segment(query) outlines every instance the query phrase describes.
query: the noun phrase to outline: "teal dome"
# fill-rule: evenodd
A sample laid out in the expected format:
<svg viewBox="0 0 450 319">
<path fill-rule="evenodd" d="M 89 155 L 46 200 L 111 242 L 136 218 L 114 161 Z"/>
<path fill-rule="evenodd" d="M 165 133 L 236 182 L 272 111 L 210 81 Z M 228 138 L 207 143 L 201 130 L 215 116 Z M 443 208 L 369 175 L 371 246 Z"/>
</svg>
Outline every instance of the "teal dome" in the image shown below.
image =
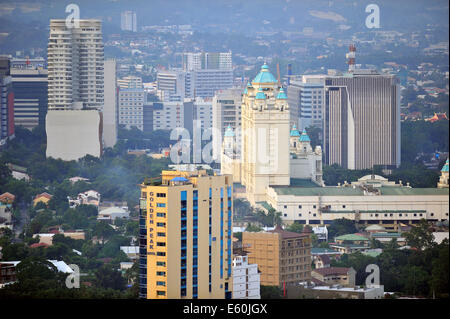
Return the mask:
<svg viewBox="0 0 450 319">
<path fill-rule="evenodd" d="M 251 86 L 250 82 L 248 82 L 244 91 L 244 94 L 247 94 L 248 92 L 248 88 L 251 88 Z"/>
<path fill-rule="evenodd" d="M 226 128 L 225 135 L 223 136 L 228 137 L 234 137 L 234 133 L 230 125 L 228 125 L 227 130 Z"/>
<path fill-rule="evenodd" d="M 287 99 L 287 97 L 286 93 L 285 93 L 283 88 L 280 88 L 280 90 L 276 98 L 279 99 Z"/>
<path fill-rule="evenodd" d="M 447 158 L 446 162 L 443 167 L 441 171 L 442 172 L 449 172 L 449 161 Z"/>
<path fill-rule="evenodd" d="M 295 126 L 293 126 L 291 131 L 290 134 L 291 137 L 300 137 L 300 133 L 297 128 L 295 124 L 293 125 Z"/>
<path fill-rule="evenodd" d="M 305 129 L 303 129 L 303 131 L 299 139 L 300 142 L 310 142 L 310 139 Z"/>
<path fill-rule="evenodd" d="M 258 74 L 254 79 L 252 82 L 253 83 L 276 83 L 278 82 L 276 78 L 270 73 L 267 64 L 264 64 L 261 68 L 260 72 Z"/>
<path fill-rule="evenodd" d="M 262 88 L 259 88 L 259 89 L 255 97 L 255 99 L 266 99 L 266 95 L 263 93 Z"/>
</svg>

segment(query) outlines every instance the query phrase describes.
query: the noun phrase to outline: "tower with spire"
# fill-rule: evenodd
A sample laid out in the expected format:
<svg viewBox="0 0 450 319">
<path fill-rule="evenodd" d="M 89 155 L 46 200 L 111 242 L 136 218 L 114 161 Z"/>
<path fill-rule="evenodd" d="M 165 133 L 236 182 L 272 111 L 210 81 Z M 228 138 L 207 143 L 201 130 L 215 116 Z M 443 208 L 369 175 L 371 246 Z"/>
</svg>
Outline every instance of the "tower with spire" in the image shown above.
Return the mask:
<svg viewBox="0 0 450 319">
<path fill-rule="evenodd" d="M 319 185 L 323 186 L 322 173 L 322 151 L 320 146 L 316 146 L 313 151 L 310 138 L 304 128 L 301 134 L 297 129 L 295 123 L 291 129 L 290 138 L 290 177 L 292 178 L 307 179 L 312 181 Z"/>
<path fill-rule="evenodd" d="M 290 180 L 289 163 L 289 140 L 285 137 L 289 137 L 289 124 L 290 116 L 286 93 L 278 86 L 278 82 L 265 63 L 258 74 L 246 88 L 246 92 L 243 96 L 241 112 L 242 123 L 241 160 L 241 184 L 245 186 L 249 201 L 253 203 L 265 200 L 267 185 L 289 185 Z"/>
<path fill-rule="evenodd" d="M 437 185 L 438 188 L 449 188 L 449 160 L 448 157 L 444 165 L 441 170 L 441 174 L 440 179 Z"/>
</svg>

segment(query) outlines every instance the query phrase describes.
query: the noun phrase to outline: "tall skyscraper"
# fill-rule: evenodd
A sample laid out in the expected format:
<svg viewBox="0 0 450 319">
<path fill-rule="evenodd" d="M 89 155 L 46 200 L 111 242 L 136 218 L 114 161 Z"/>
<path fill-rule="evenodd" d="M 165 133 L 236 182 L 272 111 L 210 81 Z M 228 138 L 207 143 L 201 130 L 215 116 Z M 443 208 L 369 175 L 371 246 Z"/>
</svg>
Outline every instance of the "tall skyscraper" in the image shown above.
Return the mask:
<svg viewBox="0 0 450 319">
<path fill-rule="evenodd" d="M 48 106 L 49 110 L 61 110 L 85 108 L 89 108 L 102 109 L 104 101 L 104 54 L 102 36 L 101 21 L 92 19 L 86 20 L 79 20 L 80 28 L 67 28 L 65 19 L 52 19 L 50 22 L 50 34 L 48 46 Z"/>
<path fill-rule="evenodd" d="M 135 12 L 131 11 L 125 11 L 121 13 L 121 30 L 126 31 L 138 32 L 137 31 L 137 17 Z"/>
<path fill-rule="evenodd" d="M 9 56 L 0 56 L 0 146 L 6 144 L 7 140 L 14 137 L 14 94 L 12 88 L 12 78 L 10 75 L 10 60 Z"/>
<path fill-rule="evenodd" d="M 48 110 L 46 120 L 47 144 L 46 157 L 60 158 L 64 160 L 76 160 L 88 154 L 98 157 L 101 155 L 103 147 L 102 127 L 103 123 L 104 91 L 104 59 L 101 24 L 101 20 L 79 20 L 79 26 L 66 26 L 66 20 L 52 19 L 50 23 L 50 34 L 48 48 Z"/>
<path fill-rule="evenodd" d="M 343 75 L 325 76 L 324 141 L 325 163 L 329 165 L 336 163 L 347 169 L 370 169 L 375 165 L 384 165 L 388 168 L 399 167 L 400 161 L 400 94 L 398 81 L 394 75 L 379 74 L 376 70 L 355 69 Z"/>
<path fill-rule="evenodd" d="M 183 53 L 183 66 L 184 70 L 188 71 L 209 69 L 222 70 L 232 70 L 232 52 L 198 52 L 194 53 L 190 52 L 188 53 Z"/>
<path fill-rule="evenodd" d="M 150 299 L 189 299 L 232 298 L 232 252 L 233 186 L 232 176 L 207 175 L 205 171 L 188 172 L 170 171 L 162 171 L 161 183 L 145 183 L 141 185 L 140 224 L 140 297 Z"/>
</svg>

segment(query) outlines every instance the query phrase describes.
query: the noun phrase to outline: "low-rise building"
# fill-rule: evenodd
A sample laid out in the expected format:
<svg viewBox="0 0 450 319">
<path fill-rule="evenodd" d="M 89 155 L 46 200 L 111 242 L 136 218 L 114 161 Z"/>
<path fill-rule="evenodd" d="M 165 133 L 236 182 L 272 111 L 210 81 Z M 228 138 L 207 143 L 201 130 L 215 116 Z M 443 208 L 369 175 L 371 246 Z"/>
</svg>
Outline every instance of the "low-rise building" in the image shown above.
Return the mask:
<svg viewBox="0 0 450 319">
<path fill-rule="evenodd" d="M 110 222 L 114 222 L 117 218 L 126 219 L 130 218 L 130 212 L 122 207 L 110 207 L 100 211 L 98 215 L 97 220 L 102 220 Z"/>
<path fill-rule="evenodd" d="M 248 253 L 248 261 L 253 264 L 257 264 L 261 274 L 261 284 L 266 285 L 277 286 L 295 284 L 302 281 L 310 280 L 311 272 L 311 229 L 305 226 L 302 233 L 296 233 L 283 230 L 279 225 L 273 231 L 261 232 L 242 232 L 242 239 L 243 247 Z"/>
<path fill-rule="evenodd" d="M 80 205 L 93 205 L 97 207 L 98 208 L 100 201 L 101 196 L 100 193 L 94 190 L 88 190 L 88 191 L 81 193 L 79 193 L 75 199 L 72 199 L 72 198 L 68 196 L 68 200 L 70 208 L 74 208 Z"/>
<path fill-rule="evenodd" d="M 120 250 L 124 252 L 127 256 L 129 258 L 132 260 L 137 260 L 139 257 L 139 246 L 120 246 Z"/>
<path fill-rule="evenodd" d="M 40 202 L 45 203 L 43 204 L 48 205 L 48 203 L 54 195 L 49 194 L 45 192 L 37 195 L 36 195 L 33 201 L 33 206 L 35 206 Z"/>
<path fill-rule="evenodd" d="M 331 262 L 331 258 L 328 255 L 324 254 L 322 255 L 313 256 L 313 263 L 315 267 L 315 269 L 323 268 L 327 268 L 330 267 Z"/>
<path fill-rule="evenodd" d="M 370 239 L 360 235 L 356 234 L 348 234 L 340 236 L 335 238 L 335 243 L 330 243 L 330 247 L 343 253 L 350 254 L 359 251 L 363 251 L 369 248 Z"/>
<path fill-rule="evenodd" d="M 248 256 L 236 256 L 233 260 L 232 277 L 233 275 L 233 294 L 232 299 L 260 299 L 260 275 L 258 271 L 258 264 L 248 264 Z"/>
<path fill-rule="evenodd" d="M 352 272 L 355 272 L 353 268 L 339 267 L 326 267 L 324 268 L 313 269 L 311 272 L 311 277 L 318 280 L 326 285 L 340 285 L 348 287 L 353 287 L 355 282 L 352 282 Z"/>
<path fill-rule="evenodd" d="M 300 298 L 305 299 L 380 299 L 384 298 L 384 286 L 364 287 L 343 287 L 339 285 L 332 286 L 308 285 L 302 286 L 296 286 L 288 287 L 287 292 L 287 299 L 298 299 Z"/>
</svg>

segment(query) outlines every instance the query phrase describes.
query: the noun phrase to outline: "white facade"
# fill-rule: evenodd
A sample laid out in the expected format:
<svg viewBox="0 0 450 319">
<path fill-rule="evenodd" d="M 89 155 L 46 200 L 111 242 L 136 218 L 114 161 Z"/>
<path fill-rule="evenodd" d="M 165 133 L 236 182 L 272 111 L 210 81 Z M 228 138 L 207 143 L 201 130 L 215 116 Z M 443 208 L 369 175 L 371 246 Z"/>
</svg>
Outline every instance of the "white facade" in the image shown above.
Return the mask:
<svg viewBox="0 0 450 319">
<path fill-rule="evenodd" d="M 126 31 L 138 32 L 137 31 L 137 17 L 135 12 L 131 11 L 125 11 L 121 13 L 121 30 Z"/>
<path fill-rule="evenodd" d="M 139 88 L 131 89 L 119 89 L 119 98 L 118 102 L 119 108 L 119 125 L 124 125 L 128 129 L 134 126 L 143 131 L 144 127 L 143 122 L 143 109 L 144 103 L 146 99 L 146 95 L 143 88 L 137 89 Z"/>
<path fill-rule="evenodd" d="M 248 264 L 248 256 L 236 256 L 233 260 L 232 272 L 233 280 L 233 287 L 232 291 L 233 295 L 232 299 L 261 299 L 260 294 L 260 275 L 258 271 L 258 264 Z"/>
<path fill-rule="evenodd" d="M 153 130 L 166 130 L 173 129 L 179 127 L 184 127 L 184 123 L 185 109 L 183 102 L 166 102 L 162 103 L 157 103 L 163 107 L 159 108 L 154 108 L 153 113 Z"/>
<path fill-rule="evenodd" d="M 80 28 L 67 28 L 65 19 L 52 19 L 50 22 L 50 34 L 48 46 L 48 109 L 70 109 L 84 107 L 102 109 L 104 102 L 103 86 L 104 78 L 104 56 L 102 36 L 102 26 L 100 20 L 79 20 Z"/>
<path fill-rule="evenodd" d="M 116 82 L 116 64 L 115 60 L 105 60 L 104 77 L 105 77 L 104 84 L 104 100 L 105 102 L 103 110 L 103 139 L 105 147 L 114 147 L 117 141 L 118 119 L 117 91 Z"/>
<path fill-rule="evenodd" d="M 338 187 L 293 187 L 289 188 L 272 186 L 267 189 L 267 201 L 273 208 L 282 213 L 282 219 L 287 222 L 292 222 L 296 221 L 305 224 L 313 224 L 322 225 L 329 224 L 335 219 L 346 218 L 360 223 L 373 224 L 393 225 L 417 223 L 422 219 L 438 221 L 449 220 L 449 206 L 448 189 L 429 188 L 417 189 L 397 184 L 393 186 L 379 186 L 372 189 L 362 185 L 346 185 Z"/>
<path fill-rule="evenodd" d="M 241 139 L 241 114 L 242 90 L 238 88 L 230 89 L 217 91 L 212 100 L 212 112 L 213 142 L 214 157 L 218 162 L 220 159 L 220 154 L 225 131 L 229 125 L 235 134 L 236 150 L 240 151 Z"/>
<path fill-rule="evenodd" d="M 77 160 L 89 154 L 96 157 L 100 157 L 102 150 L 102 132 L 101 128 L 102 122 L 102 113 L 96 110 L 48 110 L 46 118 L 47 145 L 46 156 L 68 161 L 73 160 Z"/>
</svg>

